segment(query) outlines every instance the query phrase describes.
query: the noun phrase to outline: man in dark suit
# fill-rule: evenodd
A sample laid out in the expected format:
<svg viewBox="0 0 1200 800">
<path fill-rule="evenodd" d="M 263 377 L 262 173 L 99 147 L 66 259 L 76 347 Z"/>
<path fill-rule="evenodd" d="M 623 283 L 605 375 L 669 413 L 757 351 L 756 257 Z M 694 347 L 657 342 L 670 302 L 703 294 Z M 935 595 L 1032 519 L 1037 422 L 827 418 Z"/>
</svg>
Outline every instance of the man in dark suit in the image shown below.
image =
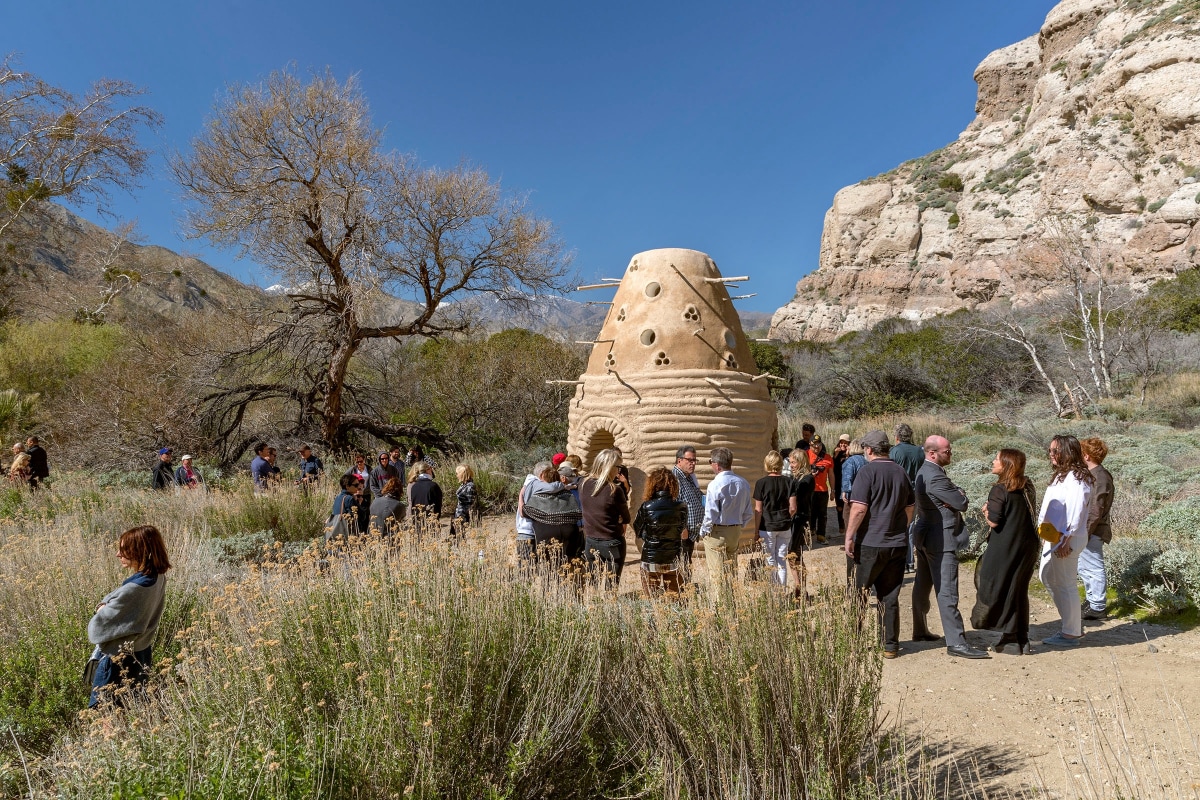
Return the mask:
<svg viewBox="0 0 1200 800">
<path fill-rule="evenodd" d="M 958 608 L 959 594 L 958 586 L 959 568 L 955 552 L 968 546 L 970 536 L 965 530 L 962 514 L 969 506 L 965 492 L 950 481 L 944 470 L 951 460 L 952 449 L 949 440 L 935 434 L 927 439 L 924 446 L 926 459 L 919 469 L 915 482 L 916 518 L 913 533 L 916 573 L 913 591 L 913 641 L 937 641 L 941 639 L 928 631 L 926 617 L 930 607 L 930 594 L 935 590 L 948 653 L 953 656 L 975 659 L 989 658 L 987 653 L 968 644 L 965 638 L 963 620 Z"/>
<path fill-rule="evenodd" d="M 26 445 L 26 452 L 30 458 L 30 478 L 29 483 L 32 488 L 37 488 L 41 482 L 49 477 L 48 458 L 45 450 L 41 447 L 37 436 L 29 436 Z"/>
</svg>

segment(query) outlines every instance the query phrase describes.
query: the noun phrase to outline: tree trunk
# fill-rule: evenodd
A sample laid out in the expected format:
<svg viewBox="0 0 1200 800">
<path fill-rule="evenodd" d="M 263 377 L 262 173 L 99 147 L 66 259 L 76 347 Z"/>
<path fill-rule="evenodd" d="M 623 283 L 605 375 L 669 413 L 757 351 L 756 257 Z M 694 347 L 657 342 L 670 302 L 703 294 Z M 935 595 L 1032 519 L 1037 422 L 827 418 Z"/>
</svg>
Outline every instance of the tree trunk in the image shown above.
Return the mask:
<svg viewBox="0 0 1200 800">
<path fill-rule="evenodd" d="M 335 452 L 344 450 L 348 444 L 343 421 L 344 410 L 343 406 L 344 384 L 350 362 L 357 348 L 358 342 L 348 337 L 333 353 L 326 375 L 327 384 L 324 401 L 321 410 L 321 429 L 323 442 Z"/>
</svg>

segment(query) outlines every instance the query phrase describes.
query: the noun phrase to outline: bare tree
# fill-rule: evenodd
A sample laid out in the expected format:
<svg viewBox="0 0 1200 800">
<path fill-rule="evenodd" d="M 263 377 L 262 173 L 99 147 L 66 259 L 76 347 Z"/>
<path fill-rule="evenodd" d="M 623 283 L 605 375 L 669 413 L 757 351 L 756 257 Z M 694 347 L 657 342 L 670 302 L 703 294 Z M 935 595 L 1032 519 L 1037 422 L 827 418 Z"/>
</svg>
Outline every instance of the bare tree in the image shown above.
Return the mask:
<svg viewBox="0 0 1200 800">
<path fill-rule="evenodd" d="M 986 311 L 981 322 L 963 325 L 965 331 L 999 338 L 1019 346 L 1027 353 L 1034 368 L 1050 394 L 1056 414 L 1061 415 L 1065 409 L 1063 397 L 1059 392 L 1056 381 L 1046 360 L 1046 342 L 1037 329 L 1036 322 L 1023 320 L 1012 309 L 1005 311 Z"/>
<path fill-rule="evenodd" d="M 1035 249 L 1026 257 L 1049 268 L 1057 278 L 1063 300 L 1064 320 L 1058 331 L 1064 347 L 1064 355 L 1074 373 L 1087 375 L 1098 398 L 1114 397 L 1113 368 L 1126 343 L 1120 333 L 1127 311 L 1137 298 L 1126 282 L 1116 277 L 1116 266 L 1110 254 L 1094 240 L 1081 223 L 1066 215 L 1055 215 L 1045 219 L 1043 235 Z M 1081 369 L 1074 362 L 1071 351 L 1081 349 L 1087 365 Z"/>
<path fill-rule="evenodd" d="M 131 191 L 146 168 L 150 152 L 139 144 L 138 135 L 161 124 L 160 116 L 146 106 L 129 104 L 144 91 L 128 82 L 105 79 L 97 81 L 82 95 L 73 94 L 15 67 L 11 56 L 0 63 L 0 166 L 5 174 L 0 179 L 4 200 L 0 210 L 0 241 L 8 235 L 17 221 L 43 201 L 58 199 L 107 206 L 113 187 Z"/>
<path fill-rule="evenodd" d="M 388 438 L 411 436 L 445 445 L 436 431 L 409 424 L 387 422 L 368 412 L 350 377 L 355 356 L 366 342 L 463 331 L 469 322 L 443 305 L 455 296 L 485 291 L 513 303 L 530 294 L 563 288 L 568 259 L 549 222 L 528 214 L 524 199 L 507 195 L 481 170 L 463 166 L 451 170 L 425 169 L 406 156 L 383 150 L 381 131 L 372 124 L 365 98 L 353 77 L 342 84 L 328 73 L 305 81 L 285 70 L 257 85 L 232 88 L 188 154 L 172 159 L 172 169 L 190 205 L 187 224 L 192 234 L 238 250 L 277 274 L 287 289 L 288 309 L 272 316 L 251 343 L 230 353 L 227 368 L 239 364 L 243 380 L 220 385 L 206 398 L 216 435 L 235 449 L 246 439 L 243 421 L 249 407 L 264 401 L 289 406 L 297 427 L 313 424 L 328 447 L 344 448 L 353 430 Z"/>
</svg>

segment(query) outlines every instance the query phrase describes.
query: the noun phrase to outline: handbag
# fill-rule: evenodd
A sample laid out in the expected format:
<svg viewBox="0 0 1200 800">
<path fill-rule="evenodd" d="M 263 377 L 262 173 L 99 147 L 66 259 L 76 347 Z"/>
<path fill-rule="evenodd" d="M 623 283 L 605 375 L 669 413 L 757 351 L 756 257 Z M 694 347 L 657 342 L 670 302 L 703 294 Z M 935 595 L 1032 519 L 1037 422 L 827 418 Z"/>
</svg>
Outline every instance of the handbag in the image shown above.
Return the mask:
<svg viewBox="0 0 1200 800">
<path fill-rule="evenodd" d="M 1062 535 L 1052 523 L 1044 522 L 1037 526 L 1038 537 L 1055 547 L 1062 539 Z"/>
<path fill-rule="evenodd" d="M 1058 545 L 1062 538 L 1062 534 L 1051 522 L 1043 522 L 1037 525 L 1036 531 L 1039 538 L 1054 546 Z M 1037 518 L 1032 505 L 1029 499 L 1028 491 L 1022 489 L 1022 495 L 1030 512 L 1031 520 Z"/>
<path fill-rule="evenodd" d="M 327 545 L 337 539 L 344 541 L 348 540 L 350 532 L 349 526 L 347 522 L 347 515 L 337 514 L 331 514 L 324 524 L 324 537 Z"/>
<path fill-rule="evenodd" d="M 91 657 L 85 665 L 82 675 L 84 685 L 90 688 L 94 685 L 95 676 L 100 662 L 99 658 Z"/>
</svg>

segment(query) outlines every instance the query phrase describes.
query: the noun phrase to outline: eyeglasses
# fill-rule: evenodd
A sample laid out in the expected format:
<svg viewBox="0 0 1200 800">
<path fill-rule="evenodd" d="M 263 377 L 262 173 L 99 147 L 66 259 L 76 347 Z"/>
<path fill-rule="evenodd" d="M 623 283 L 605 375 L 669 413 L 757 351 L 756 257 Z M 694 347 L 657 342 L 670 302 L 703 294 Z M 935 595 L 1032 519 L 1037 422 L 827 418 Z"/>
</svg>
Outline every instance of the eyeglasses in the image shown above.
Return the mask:
<svg viewBox="0 0 1200 800">
<path fill-rule="evenodd" d="M 697 461 L 698 460 L 694 457 L 689 458 L 685 457 L 680 459 L 679 460 L 691 463 L 696 463 Z"/>
</svg>

